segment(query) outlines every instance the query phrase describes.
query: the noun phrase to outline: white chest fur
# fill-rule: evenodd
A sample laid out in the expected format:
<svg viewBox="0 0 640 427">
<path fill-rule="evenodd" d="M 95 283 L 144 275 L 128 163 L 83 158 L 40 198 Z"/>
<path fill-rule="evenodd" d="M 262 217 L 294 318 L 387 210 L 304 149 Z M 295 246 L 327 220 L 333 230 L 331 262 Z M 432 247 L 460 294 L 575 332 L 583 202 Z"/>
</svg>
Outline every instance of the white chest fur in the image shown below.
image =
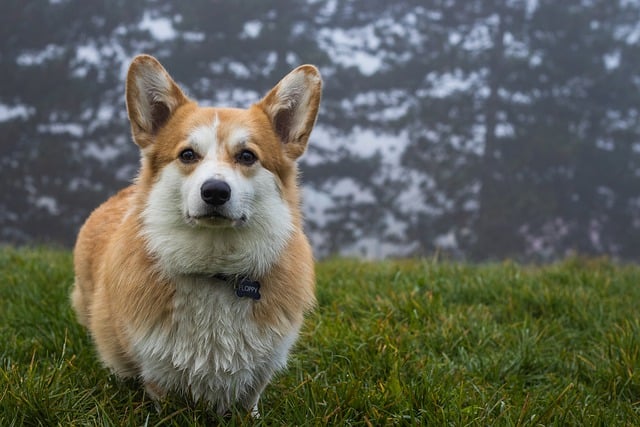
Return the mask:
<svg viewBox="0 0 640 427">
<path fill-rule="evenodd" d="M 175 295 L 173 316 L 170 328 L 156 327 L 141 336 L 135 337 L 134 347 L 141 366 L 143 380 L 154 383 L 165 389 L 191 394 L 194 399 L 207 401 L 220 412 L 226 411 L 236 401 L 249 408 L 255 404 L 263 388 L 275 372 L 285 366 L 288 353 L 298 334 L 298 328 L 283 332 L 257 323 L 252 316 L 252 305 L 261 303 L 248 298 L 237 297 L 232 286 L 225 282 L 210 279 L 184 278 L 178 284 Z"/>
</svg>

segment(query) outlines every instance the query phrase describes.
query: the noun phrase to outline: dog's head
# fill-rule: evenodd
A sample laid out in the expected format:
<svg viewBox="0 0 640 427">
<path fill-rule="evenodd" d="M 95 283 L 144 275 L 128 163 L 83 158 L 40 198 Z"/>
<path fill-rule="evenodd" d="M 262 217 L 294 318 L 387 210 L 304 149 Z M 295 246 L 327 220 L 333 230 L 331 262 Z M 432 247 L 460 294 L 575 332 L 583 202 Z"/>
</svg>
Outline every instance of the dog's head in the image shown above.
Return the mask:
<svg viewBox="0 0 640 427">
<path fill-rule="evenodd" d="M 261 100 L 247 109 L 201 107 L 187 97 L 157 60 L 151 56 L 141 55 L 134 59 L 129 69 L 126 82 L 126 102 L 134 140 L 142 151 L 142 167 L 138 181 L 139 188 L 148 193 L 144 220 L 148 227 L 152 246 L 161 251 L 161 246 L 173 244 L 160 236 L 169 231 L 172 239 L 180 239 L 181 229 L 185 239 L 196 239 L 204 233 L 224 235 L 228 231 L 254 230 L 253 238 L 284 239 L 299 219 L 296 183 L 297 175 L 296 161 L 304 152 L 317 115 L 321 93 L 321 80 L 318 70 L 310 65 L 300 66 L 287 75 Z"/>
</svg>

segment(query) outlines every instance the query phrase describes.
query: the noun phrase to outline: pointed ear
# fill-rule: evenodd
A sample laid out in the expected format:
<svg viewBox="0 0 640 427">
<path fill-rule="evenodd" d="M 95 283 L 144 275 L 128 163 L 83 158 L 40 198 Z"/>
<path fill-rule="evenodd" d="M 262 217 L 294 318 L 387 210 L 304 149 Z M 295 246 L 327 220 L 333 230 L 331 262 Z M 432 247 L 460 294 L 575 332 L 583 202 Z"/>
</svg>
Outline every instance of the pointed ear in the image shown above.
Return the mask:
<svg viewBox="0 0 640 427">
<path fill-rule="evenodd" d="M 189 100 L 159 62 L 154 57 L 147 55 L 139 55 L 134 58 L 129 68 L 126 80 L 126 103 L 134 140 L 142 148 L 148 146 L 159 129 L 163 127 L 178 107 Z"/>
<path fill-rule="evenodd" d="M 302 65 L 291 72 L 280 81 L 257 105 L 265 111 L 269 118 L 276 133 L 284 145 L 283 150 L 293 161 L 303 154 L 306 148 L 308 140 L 317 116 L 321 95 L 322 80 L 318 69 L 311 65 Z"/>
</svg>

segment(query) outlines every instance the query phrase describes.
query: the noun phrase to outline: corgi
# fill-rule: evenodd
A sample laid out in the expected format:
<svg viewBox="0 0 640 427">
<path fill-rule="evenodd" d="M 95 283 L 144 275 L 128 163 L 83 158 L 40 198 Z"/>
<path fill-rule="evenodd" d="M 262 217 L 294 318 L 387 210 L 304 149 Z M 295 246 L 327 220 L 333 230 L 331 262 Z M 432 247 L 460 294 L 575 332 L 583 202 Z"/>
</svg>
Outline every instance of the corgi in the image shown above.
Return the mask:
<svg viewBox="0 0 640 427">
<path fill-rule="evenodd" d="M 79 322 L 88 329 L 103 364 L 119 377 L 136 377 L 156 402 L 171 392 L 185 395 L 196 401 L 204 401 L 214 410 L 223 415 L 239 404 L 257 417 L 259 397 L 276 372 L 284 368 L 291 348 L 296 340 L 305 314 L 316 305 L 314 262 L 310 245 L 303 231 L 297 161 L 305 151 L 319 109 L 322 81 L 318 70 L 312 65 L 302 65 L 285 76 L 264 98 L 246 109 L 202 107 L 188 97 L 153 56 L 141 55 L 134 58 L 126 76 L 126 106 L 133 138 L 141 153 L 141 166 L 135 182 L 99 206 L 81 227 L 74 251 L 75 280 L 70 298 Z"/>
</svg>

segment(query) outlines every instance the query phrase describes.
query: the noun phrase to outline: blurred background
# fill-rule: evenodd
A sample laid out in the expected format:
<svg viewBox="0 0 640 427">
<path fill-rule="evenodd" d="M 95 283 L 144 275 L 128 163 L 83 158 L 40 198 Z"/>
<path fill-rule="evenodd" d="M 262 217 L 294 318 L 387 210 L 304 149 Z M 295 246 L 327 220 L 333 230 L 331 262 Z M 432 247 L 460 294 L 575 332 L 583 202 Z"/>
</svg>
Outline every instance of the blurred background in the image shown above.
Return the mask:
<svg viewBox="0 0 640 427">
<path fill-rule="evenodd" d="M 306 225 L 317 256 L 344 255 L 374 258 L 445 254 L 455 259 L 476 261 L 505 259 L 544 262 L 574 254 L 607 255 L 623 260 L 640 260 L 640 0 L 429 0 L 171 1 L 3 0 L 0 20 L 0 242 L 15 244 L 57 244 L 71 247 L 80 224 L 94 207 L 133 179 L 139 164 L 138 150 L 131 140 L 125 108 L 123 79 L 130 59 L 140 52 L 155 55 L 190 96 L 207 105 L 246 107 L 257 100 L 293 67 L 306 62 L 319 66 L 325 81 L 323 104 L 307 153 L 302 160 Z"/>
</svg>

